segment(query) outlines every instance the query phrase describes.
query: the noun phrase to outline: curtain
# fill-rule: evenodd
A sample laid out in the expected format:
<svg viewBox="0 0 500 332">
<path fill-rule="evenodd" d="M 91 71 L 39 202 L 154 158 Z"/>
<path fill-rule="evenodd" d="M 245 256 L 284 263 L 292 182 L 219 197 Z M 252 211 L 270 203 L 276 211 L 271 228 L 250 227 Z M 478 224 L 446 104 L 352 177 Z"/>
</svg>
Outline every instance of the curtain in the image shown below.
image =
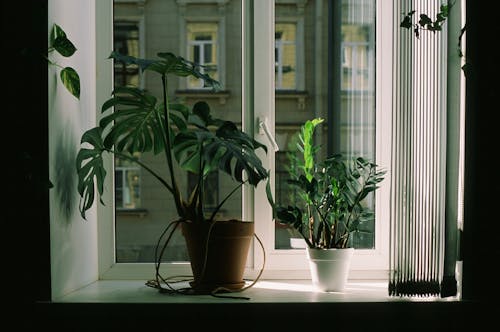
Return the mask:
<svg viewBox="0 0 500 332">
<path fill-rule="evenodd" d="M 455 271 L 457 256 L 457 227 L 459 211 L 460 147 L 460 77 L 460 71 L 459 60 L 451 53 L 456 52 L 458 38 L 453 40 L 452 47 L 448 46 L 448 29 L 455 31 L 456 27 L 447 26 L 451 21 L 446 22 L 441 32 L 421 31 L 418 38 L 412 29 L 404 29 L 399 26 L 404 14 L 416 9 L 414 22 L 418 21 L 418 14 L 425 13 L 434 19 L 440 9 L 441 1 L 435 0 L 394 0 L 394 83 L 393 119 L 391 177 L 391 217 L 389 294 L 395 296 L 453 296 L 457 294 Z M 449 12 L 459 13 L 459 0 Z"/>
</svg>

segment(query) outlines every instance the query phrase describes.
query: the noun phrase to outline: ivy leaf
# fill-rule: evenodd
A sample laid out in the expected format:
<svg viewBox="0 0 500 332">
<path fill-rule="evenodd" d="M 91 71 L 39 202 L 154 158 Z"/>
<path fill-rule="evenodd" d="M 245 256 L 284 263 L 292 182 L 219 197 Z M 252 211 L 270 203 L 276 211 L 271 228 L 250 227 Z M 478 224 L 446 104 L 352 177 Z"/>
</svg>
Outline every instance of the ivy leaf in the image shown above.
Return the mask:
<svg viewBox="0 0 500 332">
<path fill-rule="evenodd" d="M 72 68 L 70 67 L 66 67 L 62 69 L 60 73 L 60 77 L 64 85 L 71 94 L 74 95 L 78 100 L 80 97 L 80 79 L 78 73 Z"/>
<path fill-rule="evenodd" d="M 441 14 L 445 17 L 447 17 L 449 13 L 450 6 L 447 4 L 443 4 L 445 3 L 441 4 L 440 9 L 441 13 L 438 13 L 438 15 Z"/>
<path fill-rule="evenodd" d="M 65 37 L 60 37 L 56 39 L 55 38 L 53 46 L 55 50 L 65 57 L 67 57 L 71 56 L 75 53 L 76 49 L 76 48 L 72 42 Z"/>
<path fill-rule="evenodd" d="M 65 57 L 68 57 L 74 54 L 76 50 L 76 48 L 72 42 L 67 38 L 66 34 L 62 28 L 56 24 L 54 24 L 53 30 L 51 35 L 51 39 L 52 47 L 59 53 Z"/>
<path fill-rule="evenodd" d="M 411 10 L 413 11 L 408 12 L 404 17 L 403 21 L 400 23 L 400 27 L 410 29 L 412 26 L 412 17 L 415 12 L 415 10 Z"/>
<path fill-rule="evenodd" d="M 400 27 L 410 29 L 412 26 L 411 17 L 407 15 L 408 16 L 405 16 L 403 20 L 400 24 Z"/>
<path fill-rule="evenodd" d="M 432 21 L 429 16 L 425 14 L 421 14 L 420 16 L 420 20 L 417 22 L 421 25 L 419 26 L 425 27 L 427 24 L 427 26 L 431 26 L 433 22 Z"/>
</svg>

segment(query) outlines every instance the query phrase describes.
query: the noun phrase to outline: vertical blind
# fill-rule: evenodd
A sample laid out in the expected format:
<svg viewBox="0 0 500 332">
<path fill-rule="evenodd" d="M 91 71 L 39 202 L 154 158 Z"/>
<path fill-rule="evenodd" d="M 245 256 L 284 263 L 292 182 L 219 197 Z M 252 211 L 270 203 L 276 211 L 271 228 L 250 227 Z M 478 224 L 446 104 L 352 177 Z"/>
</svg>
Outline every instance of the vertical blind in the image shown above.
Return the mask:
<svg viewBox="0 0 500 332">
<path fill-rule="evenodd" d="M 447 73 L 446 58 L 447 54 L 446 25 L 441 33 L 422 31 L 417 39 L 412 29 L 403 29 L 399 27 L 403 14 L 416 9 L 416 14 L 427 13 L 431 18 L 435 18 L 441 3 L 435 0 L 394 0 L 394 56 L 395 62 L 393 74 L 394 83 L 393 119 L 391 177 L 391 230 L 389 294 L 396 296 L 428 296 L 439 295 L 443 276 L 443 266 L 445 252 L 446 147 Z"/>
</svg>

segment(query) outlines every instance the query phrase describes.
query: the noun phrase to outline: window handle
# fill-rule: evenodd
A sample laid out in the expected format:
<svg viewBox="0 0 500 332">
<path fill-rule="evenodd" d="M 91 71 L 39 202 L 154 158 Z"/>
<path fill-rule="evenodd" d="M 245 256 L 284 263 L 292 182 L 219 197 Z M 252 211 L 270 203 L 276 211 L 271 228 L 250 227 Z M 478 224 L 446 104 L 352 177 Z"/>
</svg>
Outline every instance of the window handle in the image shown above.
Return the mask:
<svg viewBox="0 0 500 332">
<path fill-rule="evenodd" d="M 274 137 L 271 133 L 267 124 L 267 118 L 264 118 L 264 120 L 259 120 L 259 134 L 265 134 L 270 142 L 275 152 L 279 151 L 279 147 Z"/>
</svg>

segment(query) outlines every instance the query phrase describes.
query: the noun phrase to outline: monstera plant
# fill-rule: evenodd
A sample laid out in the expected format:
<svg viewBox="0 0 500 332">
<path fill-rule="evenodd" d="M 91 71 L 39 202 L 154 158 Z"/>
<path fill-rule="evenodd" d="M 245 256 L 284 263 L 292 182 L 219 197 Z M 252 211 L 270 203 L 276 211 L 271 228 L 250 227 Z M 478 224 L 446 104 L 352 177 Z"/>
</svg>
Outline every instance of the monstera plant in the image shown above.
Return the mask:
<svg viewBox="0 0 500 332">
<path fill-rule="evenodd" d="M 266 147 L 238 128 L 235 123 L 213 117 L 207 102 L 199 101 L 190 110 L 186 105 L 171 102 L 167 93 L 169 78 L 193 76 L 204 81 L 205 86 L 216 90 L 220 88 L 220 83 L 202 72 L 203 67 L 171 53 L 158 53 L 158 59 L 152 60 L 135 58 L 114 52 L 109 56 L 116 61 L 137 65 L 141 70 L 154 73 L 161 79 L 162 89 L 160 98 L 148 92 L 132 86 L 116 87 L 110 98 L 102 105 L 103 116 L 97 126 L 86 131 L 81 138 L 82 146 L 77 156 L 78 190 L 80 197 L 80 212 L 84 219 L 86 211 L 94 204 L 96 196 L 101 197 L 104 191 L 104 181 L 107 175 L 103 162 L 103 155 L 112 154 L 117 158 L 137 164 L 159 181 L 171 195 L 163 199 L 173 199 L 178 218 L 167 225 L 171 235 L 180 224 L 185 237 L 194 277 L 191 283 L 192 289 L 201 292 L 213 292 L 219 290 L 242 290 L 244 285 L 242 275 L 249 244 L 253 236 L 253 222 L 244 222 L 237 220 L 216 220 L 217 214 L 227 199 L 245 184 L 255 186 L 267 177 L 268 173 L 256 153 L 257 148 L 268 152 Z M 205 181 L 210 174 L 219 171 L 226 173 L 234 180 L 234 187 L 211 212 L 205 208 L 204 193 Z M 166 178 L 139 159 L 137 153 L 151 152 L 155 154 L 164 154 L 165 160 Z M 244 238 L 243 250 L 234 250 L 227 246 L 222 249 L 218 248 L 218 241 L 228 237 L 229 228 L 235 227 L 236 237 Z M 175 173 L 179 170 L 196 174 L 196 184 L 188 194 L 182 192 Z M 225 276 L 232 263 L 225 261 L 217 263 L 220 259 L 234 256 L 235 251 L 241 251 L 242 268 L 237 269 L 236 276 Z M 158 274 L 161 257 L 167 245 L 167 241 L 157 247 L 156 279 L 148 285 L 164 290 L 160 283 L 167 281 Z M 159 234 L 158 245 L 165 234 Z"/>
</svg>

